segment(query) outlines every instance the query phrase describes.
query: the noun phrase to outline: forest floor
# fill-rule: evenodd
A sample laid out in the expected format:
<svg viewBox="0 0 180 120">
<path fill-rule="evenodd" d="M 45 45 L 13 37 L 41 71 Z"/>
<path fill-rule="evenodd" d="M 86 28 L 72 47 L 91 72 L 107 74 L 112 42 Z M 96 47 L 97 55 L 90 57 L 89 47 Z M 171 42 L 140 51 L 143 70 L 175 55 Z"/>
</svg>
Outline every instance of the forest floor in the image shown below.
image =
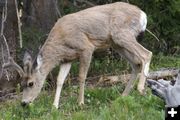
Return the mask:
<svg viewBox="0 0 180 120">
<path fill-rule="evenodd" d="M 43 89 L 41 93 L 37 99 L 30 106 L 25 108 L 21 107 L 20 102 L 21 97 L 19 97 L 16 99 L 8 100 L 0 103 L 0 120 L 19 120 L 23 119 L 30 120 L 163 120 L 165 115 L 164 108 L 164 102 L 159 98 L 151 94 L 151 90 L 147 87 L 146 94 L 147 95 L 141 96 L 136 89 L 136 85 L 130 95 L 126 97 L 122 97 L 121 94 L 125 86 L 120 83 L 112 86 L 108 86 L 99 87 L 91 85 L 91 86 L 87 85 L 85 89 L 85 105 L 80 107 L 77 103 L 78 90 L 78 86 L 71 83 L 65 85 L 62 92 L 60 104 L 60 108 L 58 109 L 53 108 L 52 105 L 54 97 L 54 90 L 52 91 Z M 180 57 L 154 56 L 151 65 L 151 70 L 156 70 L 160 68 L 180 68 Z M 106 70 L 106 68 L 101 68 L 102 64 L 98 62 L 94 64 L 96 72 L 101 69 Z M 108 65 L 108 68 L 113 68 L 112 66 L 117 67 L 118 62 L 112 62 L 113 65 Z M 18 90 L 17 91 L 17 95 L 21 96 Z M 76 64 L 73 69 L 77 69 Z M 71 74 L 76 74 L 76 70 L 75 72 Z M 115 71 L 111 70 L 113 72 Z"/>
</svg>

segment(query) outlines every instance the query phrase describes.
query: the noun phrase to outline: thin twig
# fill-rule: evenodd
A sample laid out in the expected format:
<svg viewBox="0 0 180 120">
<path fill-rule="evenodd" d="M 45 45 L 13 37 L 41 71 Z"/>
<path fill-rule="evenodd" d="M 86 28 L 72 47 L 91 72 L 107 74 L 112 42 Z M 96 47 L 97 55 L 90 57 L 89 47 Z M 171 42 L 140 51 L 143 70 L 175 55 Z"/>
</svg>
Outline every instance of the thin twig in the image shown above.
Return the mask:
<svg viewBox="0 0 180 120">
<path fill-rule="evenodd" d="M 2 77 L 4 69 L 2 65 L 0 73 L 0 80 Z M 3 54 L 3 47 L 1 43 L 1 47 L 2 59 L 4 55 Z M 2 64 L 3 66 L 3 61 Z"/>
<path fill-rule="evenodd" d="M 5 9 L 4 13 L 5 11 L 4 18 L 4 23 L 6 21 L 7 17 L 7 0 L 5 0 Z"/>
<path fill-rule="evenodd" d="M 0 33 L 1 37 L 3 35 L 4 27 L 4 7 L 2 13 L 1 28 L 1 35 Z"/>
<path fill-rule="evenodd" d="M 2 45 L 1 44 L 2 51 L 2 63 L 4 64 L 5 63 L 4 54 L 3 53 L 4 53 Z M 7 70 L 5 70 L 5 73 L 7 74 L 5 74 L 8 81 L 9 81 L 9 78 Z M 3 75 L 4 68 L 2 65 L 2 73 Z M 1 75 L 0 79 L 2 77 Z"/>
<path fill-rule="evenodd" d="M 4 24 L 7 18 L 7 0 L 5 2 L 5 7 L 3 7 L 2 15 L 2 19 L 1 30 L 1 34 L 0 35 L 3 35 L 4 31 Z"/>
<path fill-rule="evenodd" d="M 5 36 L 3 34 L 2 36 L 4 40 L 7 51 L 8 59 L 10 56 L 10 52 L 8 44 Z"/>
<path fill-rule="evenodd" d="M 16 14 L 17 14 L 18 24 L 19 35 L 20 43 L 20 48 L 22 48 L 22 41 L 23 43 L 22 36 L 21 27 L 21 23 L 18 10 L 17 0 L 15 0 Z"/>
<path fill-rule="evenodd" d="M 146 28 L 146 31 L 152 35 L 159 43 L 160 39 L 159 41 L 158 37 L 155 36 L 157 35 L 154 35 L 151 31 Z"/>
<path fill-rule="evenodd" d="M 58 0 L 54 0 L 54 3 L 57 14 L 59 18 L 62 16 L 60 11 L 58 7 Z"/>
<path fill-rule="evenodd" d="M 6 39 L 4 35 L 4 23 L 6 22 L 7 16 L 7 0 L 5 2 L 5 6 L 3 7 L 2 16 L 1 31 L 0 37 L 4 40 L 5 46 L 7 50 L 8 59 L 10 57 L 10 53 L 8 44 Z M 1 44 L 2 52 L 2 64 L 4 64 L 5 63 L 4 56 L 3 46 Z M 6 76 L 9 82 L 9 78 L 7 70 L 5 71 L 6 75 Z M 0 80 L 2 76 L 1 75 L 3 74 L 3 70 L 4 70 L 2 66 L 2 72 L 0 76 Z"/>
<path fill-rule="evenodd" d="M 5 2 L 5 7 L 3 8 L 2 17 L 1 30 L 1 34 L 0 34 L 3 39 L 4 40 L 7 51 L 8 57 L 10 57 L 10 53 L 8 44 L 6 39 L 4 35 L 4 24 L 7 18 L 7 0 Z"/>
</svg>

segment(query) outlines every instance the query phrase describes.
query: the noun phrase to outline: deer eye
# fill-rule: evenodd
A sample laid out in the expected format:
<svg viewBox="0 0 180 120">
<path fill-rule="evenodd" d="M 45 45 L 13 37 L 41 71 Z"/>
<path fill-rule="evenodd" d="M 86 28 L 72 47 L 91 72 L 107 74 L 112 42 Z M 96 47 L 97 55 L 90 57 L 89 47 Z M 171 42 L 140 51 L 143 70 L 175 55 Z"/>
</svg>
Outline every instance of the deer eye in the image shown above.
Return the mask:
<svg viewBox="0 0 180 120">
<path fill-rule="evenodd" d="M 31 82 L 27 84 L 29 85 L 27 86 L 31 87 L 35 84 L 32 82 Z"/>
</svg>

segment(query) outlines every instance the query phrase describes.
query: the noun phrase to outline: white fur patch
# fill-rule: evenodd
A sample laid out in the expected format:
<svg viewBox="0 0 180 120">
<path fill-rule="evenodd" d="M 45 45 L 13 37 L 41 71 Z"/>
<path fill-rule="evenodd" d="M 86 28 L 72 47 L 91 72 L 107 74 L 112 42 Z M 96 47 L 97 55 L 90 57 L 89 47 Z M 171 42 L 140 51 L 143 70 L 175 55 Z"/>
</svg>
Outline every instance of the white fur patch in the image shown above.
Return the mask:
<svg viewBox="0 0 180 120">
<path fill-rule="evenodd" d="M 142 11 L 141 10 L 140 17 L 140 23 L 142 31 L 145 31 L 147 23 L 147 15 Z"/>
<path fill-rule="evenodd" d="M 35 69 L 39 70 L 43 62 L 42 60 L 42 56 L 40 55 L 38 55 L 37 60 L 37 68 Z"/>
<path fill-rule="evenodd" d="M 149 62 L 145 64 L 144 73 L 147 78 L 149 72 L 149 68 L 150 62 Z"/>
</svg>

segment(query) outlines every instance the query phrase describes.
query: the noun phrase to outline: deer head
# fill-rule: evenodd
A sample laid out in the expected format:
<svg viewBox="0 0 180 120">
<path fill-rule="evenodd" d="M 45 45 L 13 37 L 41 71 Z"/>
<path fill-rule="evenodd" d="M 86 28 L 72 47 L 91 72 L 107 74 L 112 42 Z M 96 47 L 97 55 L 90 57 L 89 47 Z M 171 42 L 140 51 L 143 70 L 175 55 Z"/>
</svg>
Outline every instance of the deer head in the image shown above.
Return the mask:
<svg viewBox="0 0 180 120">
<path fill-rule="evenodd" d="M 23 89 L 22 104 L 24 106 L 29 103 L 33 101 L 36 98 L 40 91 L 43 85 L 43 83 L 41 81 L 42 76 L 38 68 L 41 64 L 41 56 L 39 55 L 34 63 L 37 62 L 37 67 L 35 68 L 33 68 L 33 64 L 31 55 L 27 52 L 25 52 L 23 60 L 23 68 L 16 63 L 11 56 L 8 61 L 8 62 L 3 65 L 4 70 L 5 69 L 8 68 L 12 68 L 18 71 L 19 74 L 22 79 L 21 85 Z"/>
</svg>

